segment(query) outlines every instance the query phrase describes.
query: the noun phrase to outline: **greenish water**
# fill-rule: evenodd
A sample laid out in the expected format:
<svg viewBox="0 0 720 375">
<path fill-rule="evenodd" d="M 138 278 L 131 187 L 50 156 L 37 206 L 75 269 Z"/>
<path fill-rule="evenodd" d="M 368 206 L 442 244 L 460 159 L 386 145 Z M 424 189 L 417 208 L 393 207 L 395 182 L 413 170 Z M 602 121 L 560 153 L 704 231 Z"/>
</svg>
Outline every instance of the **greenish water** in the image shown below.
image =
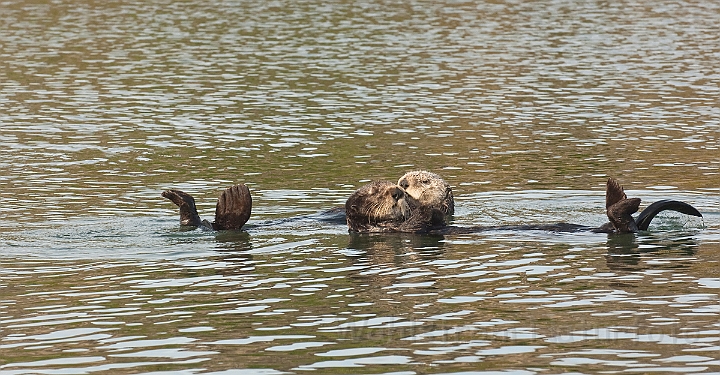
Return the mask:
<svg viewBox="0 0 720 375">
<path fill-rule="evenodd" d="M 0 374 L 85 374 L 92 373 L 211 374 L 350 373 L 354 374 L 551 373 L 719 373 L 720 367 L 720 143 L 718 6 L 711 2 L 597 2 L 331 1 L 80 2 L 38 0 L 0 3 L 0 206 Z M 704 213 L 703 220 L 663 213 L 647 233 L 623 236 L 503 231 L 441 237 L 410 235 L 354 236 L 344 226 L 301 217 L 343 204 L 354 189 L 373 179 L 395 180 L 414 168 L 433 170 L 452 184 L 456 199 L 455 225 L 491 225 L 564 221 L 592 226 L 604 223 L 604 183 L 612 175 L 645 205 L 665 197 L 687 201 Z M 180 188 L 195 195 L 202 216 L 211 220 L 219 191 L 242 181 L 253 193 L 253 214 L 244 233 L 181 231 L 175 207 L 159 195 L 166 188 Z"/>
</svg>

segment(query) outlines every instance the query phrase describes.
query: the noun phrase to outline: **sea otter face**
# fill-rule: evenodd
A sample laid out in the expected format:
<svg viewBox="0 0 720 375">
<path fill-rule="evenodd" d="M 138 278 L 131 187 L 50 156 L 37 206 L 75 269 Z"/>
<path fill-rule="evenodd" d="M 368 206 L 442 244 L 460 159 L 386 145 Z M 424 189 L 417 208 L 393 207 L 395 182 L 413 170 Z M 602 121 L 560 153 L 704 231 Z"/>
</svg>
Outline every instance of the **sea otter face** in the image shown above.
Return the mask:
<svg viewBox="0 0 720 375">
<path fill-rule="evenodd" d="M 407 196 L 404 190 L 394 183 L 387 181 L 375 181 L 360 188 L 351 195 L 346 202 L 347 223 L 350 231 L 359 232 L 374 232 L 393 231 L 391 227 L 396 226 L 408 218 L 411 212 L 411 198 Z"/>
<path fill-rule="evenodd" d="M 438 175 L 434 173 L 426 171 L 413 171 L 407 173 L 399 179 L 398 185 L 404 189 L 408 195 L 417 200 L 420 205 L 437 208 L 447 215 L 452 215 L 454 212 L 454 199 L 450 185 L 446 182 Z"/>
</svg>

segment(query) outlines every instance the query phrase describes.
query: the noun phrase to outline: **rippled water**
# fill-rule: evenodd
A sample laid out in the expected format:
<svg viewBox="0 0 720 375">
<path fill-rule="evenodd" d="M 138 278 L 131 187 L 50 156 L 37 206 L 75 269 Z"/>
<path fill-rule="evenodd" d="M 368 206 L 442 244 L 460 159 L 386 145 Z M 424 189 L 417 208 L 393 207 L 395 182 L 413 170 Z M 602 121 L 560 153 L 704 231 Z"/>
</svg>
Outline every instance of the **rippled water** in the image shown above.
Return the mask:
<svg viewBox="0 0 720 375">
<path fill-rule="evenodd" d="M 172 373 L 177 374 L 384 373 L 388 374 L 513 373 L 720 372 L 720 96 L 718 4 L 692 1 L 620 2 L 308 1 L 102 2 L 37 0 L 0 3 L 0 200 L 0 374 Z M 693 203 L 705 216 L 703 220 L 668 213 L 654 221 L 650 232 L 633 235 L 499 231 L 440 237 L 411 235 L 349 236 L 345 226 L 316 220 L 311 214 L 342 204 L 354 189 L 371 179 L 396 179 L 406 171 L 423 168 L 442 174 L 453 186 L 456 198 L 455 225 L 494 225 L 564 221 L 592 226 L 604 223 L 604 180 L 613 175 L 646 204 L 666 197 Z M 246 182 L 253 194 L 253 215 L 244 233 L 181 231 L 175 208 L 158 194 L 166 188 L 180 188 L 195 195 L 202 216 L 211 220 L 218 191 L 237 182 Z"/>
</svg>

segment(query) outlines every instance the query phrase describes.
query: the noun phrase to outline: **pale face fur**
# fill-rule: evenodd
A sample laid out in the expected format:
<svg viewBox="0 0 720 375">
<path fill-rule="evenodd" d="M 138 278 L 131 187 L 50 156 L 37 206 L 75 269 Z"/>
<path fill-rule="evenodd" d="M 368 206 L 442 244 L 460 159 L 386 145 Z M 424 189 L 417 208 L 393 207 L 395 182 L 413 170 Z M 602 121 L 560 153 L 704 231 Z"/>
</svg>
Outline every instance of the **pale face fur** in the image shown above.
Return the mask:
<svg viewBox="0 0 720 375">
<path fill-rule="evenodd" d="M 399 179 L 398 185 L 405 189 L 407 194 L 418 201 L 420 205 L 438 208 L 446 214 L 453 214 L 454 208 L 454 203 L 451 186 L 438 175 L 434 173 L 426 171 L 413 171 L 407 173 Z"/>
</svg>

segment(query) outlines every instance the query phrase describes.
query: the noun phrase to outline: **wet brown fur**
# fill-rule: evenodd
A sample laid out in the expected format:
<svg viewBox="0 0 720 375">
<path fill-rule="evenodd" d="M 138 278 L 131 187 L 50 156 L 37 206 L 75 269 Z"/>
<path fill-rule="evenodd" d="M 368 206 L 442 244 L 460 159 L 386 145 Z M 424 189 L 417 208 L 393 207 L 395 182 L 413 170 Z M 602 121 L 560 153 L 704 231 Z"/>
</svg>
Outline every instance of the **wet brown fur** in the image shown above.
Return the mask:
<svg viewBox="0 0 720 375">
<path fill-rule="evenodd" d="M 637 212 L 641 201 L 639 198 L 627 198 L 623 188 L 618 181 L 612 178 L 608 179 L 606 187 L 606 212 L 610 222 L 598 228 L 593 228 L 565 223 L 533 225 L 485 227 L 471 227 L 467 228 L 447 226 L 446 217 L 454 212 L 454 205 L 451 188 L 441 177 L 433 173 L 424 171 L 416 171 L 408 173 L 400 179 L 398 185 L 388 181 L 375 181 L 356 190 L 348 199 L 345 206 L 346 220 L 350 232 L 393 232 L 451 234 L 469 233 L 487 230 L 535 230 L 568 231 L 590 230 L 596 232 L 619 233 L 638 232 L 638 225 L 632 215 Z M 241 229 L 249 219 L 252 207 L 252 199 L 248 188 L 243 183 L 228 188 L 221 193 L 216 206 L 215 221 L 211 223 L 200 219 L 192 196 L 180 190 L 167 190 L 161 194 L 179 207 L 181 225 L 200 227 L 217 230 L 228 230 Z M 659 212 L 666 210 L 673 210 L 691 215 L 702 216 L 695 208 L 683 202 L 668 200 L 663 200 L 652 205 L 644 210 L 640 217 L 645 216 L 645 229 L 650 220 Z M 417 195 L 417 200 L 403 187 Z"/>
<path fill-rule="evenodd" d="M 588 230 L 597 232 L 620 233 L 638 232 L 638 228 L 632 216 L 638 210 L 640 198 L 627 198 L 621 185 L 614 179 L 608 179 L 606 190 L 606 213 L 611 222 L 598 228 L 593 228 L 565 223 L 532 225 L 483 227 L 473 227 L 465 228 L 446 225 L 444 217 L 453 208 L 454 204 L 445 204 L 449 198 L 452 203 L 452 195 L 450 187 L 436 174 L 423 171 L 415 171 L 407 174 L 400 179 L 398 185 L 385 181 L 374 182 L 358 189 L 346 202 L 347 223 L 350 232 L 401 232 L 449 234 L 457 234 L 491 230 L 530 230 L 573 231 Z M 437 187 L 447 188 L 448 194 L 437 193 L 445 190 Z"/>
</svg>

